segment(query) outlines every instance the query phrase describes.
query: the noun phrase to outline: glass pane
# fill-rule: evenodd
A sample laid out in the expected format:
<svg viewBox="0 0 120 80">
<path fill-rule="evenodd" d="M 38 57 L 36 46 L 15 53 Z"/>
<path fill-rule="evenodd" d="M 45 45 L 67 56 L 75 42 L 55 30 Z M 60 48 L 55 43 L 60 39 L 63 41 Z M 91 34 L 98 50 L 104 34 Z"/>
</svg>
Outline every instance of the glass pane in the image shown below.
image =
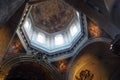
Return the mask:
<svg viewBox="0 0 120 80">
<path fill-rule="evenodd" d="M 70 31 L 71 35 L 74 36 L 77 34 L 78 30 L 76 25 L 72 25 L 74 26 L 71 26 Z"/>
<path fill-rule="evenodd" d="M 37 41 L 41 43 L 45 43 L 45 35 L 43 33 L 39 33 L 37 37 Z"/>
<path fill-rule="evenodd" d="M 26 20 L 24 24 L 24 26 L 27 30 L 28 29 L 31 27 L 31 24 L 29 20 Z"/>
<path fill-rule="evenodd" d="M 63 35 L 59 34 L 60 35 L 56 35 L 55 38 L 55 45 L 60 45 L 64 43 Z"/>
</svg>

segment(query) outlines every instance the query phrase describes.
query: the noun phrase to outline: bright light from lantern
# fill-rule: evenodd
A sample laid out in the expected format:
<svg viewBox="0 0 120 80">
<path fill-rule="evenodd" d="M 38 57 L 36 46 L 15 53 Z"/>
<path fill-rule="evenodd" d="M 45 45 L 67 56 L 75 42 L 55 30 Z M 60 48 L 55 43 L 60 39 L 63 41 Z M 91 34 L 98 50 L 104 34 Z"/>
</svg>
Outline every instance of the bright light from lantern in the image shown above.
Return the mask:
<svg viewBox="0 0 120 80">
<path fill-rule="evenodd" d="M 55 38 L 55 45 L 60 45 L 64 43 L 63 35 L 59 34 L 60 35 L 56 35 Z"/>
<path fill-rule="evenodd" d="M 76 35 L 78 31 L 77 26 L 73 25 L 70 29 L 70 32 L 72 36 L 75 36 Z"/>
<path fill-rule="evenodd" d="M 39 33 L 37 37 L 37 41 L 41 43 L 45 43 L 45 35 L 43 33 Z"/>
</svg>

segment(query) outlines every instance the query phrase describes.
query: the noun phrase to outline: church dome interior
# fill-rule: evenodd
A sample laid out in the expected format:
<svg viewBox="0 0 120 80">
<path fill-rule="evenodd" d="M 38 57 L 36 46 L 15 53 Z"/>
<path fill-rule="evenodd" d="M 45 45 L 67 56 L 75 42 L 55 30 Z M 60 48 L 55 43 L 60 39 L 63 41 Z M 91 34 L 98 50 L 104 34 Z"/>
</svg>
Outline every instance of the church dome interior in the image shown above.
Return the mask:
<svg viewBox="0 0 120 80">
<path fill-rule="evenodd" d="M 0 80 L 120 80 L 120 29 L 119 25 L 120 17 L 120 0 L 0 0 Z"/>
</svg>

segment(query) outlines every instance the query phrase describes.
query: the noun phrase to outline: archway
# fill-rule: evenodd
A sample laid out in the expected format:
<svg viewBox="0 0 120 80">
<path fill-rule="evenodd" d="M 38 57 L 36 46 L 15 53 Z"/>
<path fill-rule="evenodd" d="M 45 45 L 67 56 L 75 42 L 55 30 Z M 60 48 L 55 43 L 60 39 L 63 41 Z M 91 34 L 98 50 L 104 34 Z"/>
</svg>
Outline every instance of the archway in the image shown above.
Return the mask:
<svg viewBox="0 0 120 80">
<path fill-rule="evenodd" d="M 71 66 L 68 71 L 69 71 L 68 74 L 68 80 L 109 80 L 110 76 L 115 69 L 116 67 L 114 66 L 118 66 L 116 62 L 117 60 L 116 61 L 116 56 L 110 52 L 112 51 L 109 50 L 109 46 L 110 46 L 107 42 L 99 41 L 98 42 L 94 42 L 88 45 L 84 48 L 83 49 L 74 59 Z"/>
<path fill-rule="evenodd" d="M 3 80 L 20 80 L 18 79 L 23 80 L 47 80 L 45 79 L 54 80 L 60 80 L 60 75 L 58 71 L 56 71 L 58 70 L 53 67 L 55 66 L 53 66 L 49 63 L 48 62 L 37 58 L 37 56 L 17 54 L 17 55 L 12 56 L 7 58 L 1 62 L 0 67 L 0 79 Z"/>
<path fill-rule="evenodd" d="M 22 62 L 17 65 L 11 68 L 11 69 L 6 77 L 6 79 L 4 80 L 55 80 L 55 78 L 54 78 L 52 73 L 46 68 L 39 64 L 32 62 Z"/>
</svg>

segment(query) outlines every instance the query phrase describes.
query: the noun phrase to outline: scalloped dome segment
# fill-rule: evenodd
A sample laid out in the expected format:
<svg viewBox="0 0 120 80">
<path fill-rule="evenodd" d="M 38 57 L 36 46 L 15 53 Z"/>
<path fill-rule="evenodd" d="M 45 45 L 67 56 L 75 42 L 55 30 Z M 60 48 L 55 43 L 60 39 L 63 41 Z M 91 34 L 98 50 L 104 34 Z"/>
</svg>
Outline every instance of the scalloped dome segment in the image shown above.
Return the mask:
<svg viewBox="0 0 120 80">
<path fill-rule="evenodd" d="M 34 23 L 35 26 L 49 33 L 54 33 L 62 30 L 65 29 L 72 19 L 75 13 L 75 11 L 71 6 L 64 2 L 60 0 L 50 0 L 42 2 L 41 2 L 37 4 L 34 5 L 31 10 L 31 13 Z"/>
</svg>

